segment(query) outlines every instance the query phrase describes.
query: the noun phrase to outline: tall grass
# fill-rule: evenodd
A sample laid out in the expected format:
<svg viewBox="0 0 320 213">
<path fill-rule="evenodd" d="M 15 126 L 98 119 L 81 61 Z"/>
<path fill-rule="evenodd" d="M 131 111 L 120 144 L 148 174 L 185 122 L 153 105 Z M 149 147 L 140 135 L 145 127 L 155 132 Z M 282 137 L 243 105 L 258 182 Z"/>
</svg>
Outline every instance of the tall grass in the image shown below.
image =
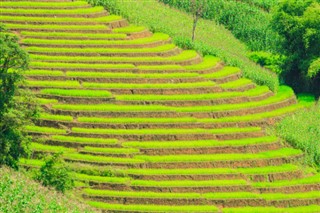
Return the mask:
<svg viewBox="0 0 320 213">
<path fill-rule="evenodd" d="M 35 213 L 33 212 L 41 213 L 50 212 L 73 213 L 78 213 L 97 212 L 92 209 L 70 197 L 61 194 L 53 190 L 44 187 L 28 178 L 27 175 L 22 172 L 15 172 L 9 169 L 5 168 L 0 168 L 0 212 L 14 212 Z"/>
<path fill-rule="evenodd" d="M 303 150 L 306 154 L 307 160 L 310 163 L 316 165 L 320 170 L 320 106 L 319 104 L 309 109 L 305 109 L 296 113 L 296 114 L 289 116 L 284 119 L 276 126 L 276 130 L 277 134 L 288 142 L 293 146 Z"/>
<path fill-rule="evenodd" d="M 205 20 L 201 19 L 198 24 L 196 35 L 196 42 L 192 44 L 189 38 L 191 38 L 192 20 L 192 16 L 165 6 L 155 0 L 145 1 L 107 0 L 86 0 L 90 3 L 106 7 L 111 13 L 119 14 L 128 19 L 129 21 L 138 25 L 143 25 L 155 32 L 162 32 L 170 35 L 178 46 L 185 46 L 188 42 L 192 45 L 187 45 L 188 48 L 192 48 L 205 55 L 212 55 L 217 56 L 229 65 L 240 67 L 245 77 L 252 79 L 256 83 L 262 85 L 267 85 L 272 91 L 277 91 L 279 84 L 277 76 L 258 66 L 247 57 L 247 50 L 245 45 L 238 40 L 227 30 L 222 26 L 216 24 L 215 21 Z"/>
<path fill-rule="evenodd" d="M 214 20 L 219 23 L 222 24 L 234 34 L 236 38 L 240 39 L 242 42 L 246 43 L 251 50 L 271 50 L 276 48 L 278 38 L 276 33 L 270 28 L 269 24 L 271 20 L 271 14 L 270 14 L 260 8 L 264 8 L 268 10 L 272 7 L 272 2 L 268 2 L 259 0 L 252 1 L 246 0 L 241 1 L 229 0 L 208 0 L 208 4 L 202 16 L 205 19 Z M 174 0 L 159 0 L 159 1 L 169 5 L 187 12 L 190 12 L 190 0 L 182 0 L 178 1 Z"/>
</svg>

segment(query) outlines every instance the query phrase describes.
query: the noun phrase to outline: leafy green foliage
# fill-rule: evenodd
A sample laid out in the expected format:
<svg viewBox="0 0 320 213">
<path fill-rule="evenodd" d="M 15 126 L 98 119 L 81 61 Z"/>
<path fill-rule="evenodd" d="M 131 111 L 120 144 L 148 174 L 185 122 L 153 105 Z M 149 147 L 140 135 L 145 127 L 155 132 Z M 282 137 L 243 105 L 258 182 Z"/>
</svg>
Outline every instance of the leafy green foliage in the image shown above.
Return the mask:
<svg viewBox="0 0 320 213">
<path fill-rule="evenodd" d="M 18 39 L 15 35 L 10 33 L 0 24 L 0 45 L 1 49 L 0 56 L 0 164 L 5 164 L 11 167 L 18 168 L 17 164 L 19 157 L 27 155 L 29 151 L 28 146 L 30 139 L 23 131 L 23 127 L 31 122 L 31 119 L 36 117 L 37 113 L 37 108 L 32 95 L 27 91 L 21 91 L 18 87 L 23 81 L 22 71 L 28 68 L 28 54 L 22 49 L 21 49 L 18 43 Z M 19 93 L 19 99 L 14 97 Z"/>
<path fill-rule="evenodd" d="M 268 27 L 271 17 L 268 13 L 263 11 L 258 7 L 253 6 L 254 2 L 250 1 L 244 1 L 244 3 L 232 0 L 207 0 L 200 17 L 205 19 L 214 20 L 219 23 L 224 25 L 228 29 L 239 39 L 244 42 L 253 50 L 271 50 L 276 49 L 277 39 L 277 35 Z M 193 0 L 182 0 L 178 1 L 174 0 L 159 0 L 159 1 L 192 14 L 195 14 L 195 10 L 193 4 Z M 255 3 L 270 10 L 272 3 L 267 4 L 265 1 L 259 1 Z"/>
<path fill-rule="evenodd" d="M 284 119 L 277 125 L 276 130 L 277 134 L 288 142 L 295 147 L 296 147 L 305 151 L 307 159 L 309 163 L 314 164 L 320 168 L 320 139 L 319 141 L 320 135 L 320 106 L 319 104 L 308 110 L 304 110 L 297 113 Z"/>
<path fill-rule="evenodd" d="M 50 212 L 73 213 L 82 213 L 95 212 L 94 210 L 83 204 L 75 201 L 74 198 L 68 197 L 57 192 L 57 191 L 48 189 L 33 181 L 22 171 L 18 172 L 14 172 L 8 168 L 2 167 L 0 170 L 0 212 L 7 213 L 19 212 L 30 213 L 46 213 Z"/>
<path fill-rule="evenodd" d="M 304 1 L 296 0 L 287 0 L 280 3 L 273 16 L 272 25 L 273 29 L 283 38 L 282 47 L 282 51 L 287 57 L 285 69 L 282 75 L 286 83 L 293 87 L 297 92 L 306 91 L 313 91 L 320 94 L 319 88 L 320 84 L 319 76 L 319 61 L 314 59 L 319 58 L 320 54 L 319 48 L 320 44 L 320 3 L 316 0 L 308 0 Z"/>
<path fill-rule="evenodd" d="M 259 64 L 273 71 L 278 74 L 281 74 L 282 70 L 282 68 L 284 65 L 286 57 L 281 55 L 274 54 L 267 52 L 260 51 L 256 52 L 253 52 L 249 53 L 249 55 L 250 59 Z"/>
<path fill-rule="evenodd" d="M 65 192 L 65 191 L 73 188 L 74 186 L 74 182 L 69 173 L 68 174 L 69 170 L 64 164 L 64 162 L 61 157 L 61 153 L 56 153 L 46 159 L 45 163 L 40 169 L 40 171 L 36 175 L 35 179 L 39 181 L 45 186 L 51 186 L 55 188 L 57 190 L 61 192 Z"/>
</svg>

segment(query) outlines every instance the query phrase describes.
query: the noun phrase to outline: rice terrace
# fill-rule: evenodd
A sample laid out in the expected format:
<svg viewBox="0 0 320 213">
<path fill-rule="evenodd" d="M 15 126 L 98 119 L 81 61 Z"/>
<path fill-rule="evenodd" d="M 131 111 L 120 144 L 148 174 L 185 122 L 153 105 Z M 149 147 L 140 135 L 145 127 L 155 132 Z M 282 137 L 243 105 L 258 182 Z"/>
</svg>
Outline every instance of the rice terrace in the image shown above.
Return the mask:
<svg viewBox="0 0 320 213">
<path fill-rule="evenodd" d="M 318 102 L 320 91 L 320 0 L 105 0 L 0 0 L 0 213 L 80 212 L 156 212 L 279 213 L 320 213 L 320 106 Z"/>
</svg>

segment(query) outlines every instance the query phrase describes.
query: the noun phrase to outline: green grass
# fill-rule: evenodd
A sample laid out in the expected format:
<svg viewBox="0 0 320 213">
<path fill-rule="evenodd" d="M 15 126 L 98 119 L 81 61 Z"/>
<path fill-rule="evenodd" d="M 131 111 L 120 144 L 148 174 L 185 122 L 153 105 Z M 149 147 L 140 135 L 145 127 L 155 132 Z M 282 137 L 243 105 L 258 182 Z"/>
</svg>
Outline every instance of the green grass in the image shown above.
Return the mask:
<svg viewBox="0 0 320 213">
<path fill-rule="evenodd" d="M 222 161 L 233 161 L 238 160 L 238 161 L 258 159 L 268 159 L 284 157 L 288 157 L 298 155 L 302 153 L 300 150 L 298 150 L 290 148 L 282 148 L 282 149 L 263 152 L 252 154 L 244 153 L 246 154 L 217 154 L 211 155 L 213 154 L 201 155 L 178 155 L 156 156 L 149 156 L 145 155 L 135 156 L 136 159 L 140 159 L 145 160 L 145 161 L 154 163 L 161 162 L 171 163 L 178 162 L 199 162 Z"/>
<path fill-rule="evenodd" d="M 73 173 L 74 178 L 81 181 L 91 181 L 105 183 L 123 184 L 127 184 L 130 180 L 129 178 L 113 177 L 109 177 L 97 176 L 83 174 L 77 173 Z"/>
<path fill-rule="evenodd" d="M 136 49 L 132 48 L 81 48 L 57 48 L 37 47 L 27 47 L 26 49 L 30 52 L 40 52 L 61 53 L 152 53 L 163 52 L 171 50 L 175 48 L 175 44 L 166 44 L 160 46 L 149 48 Z"/>
<path fill-rule="evenodd" d="M 252 132 L 261 131 L 261 127 L 234 128 L 230 128 L 212 129 L 170 129 L 168 132 L 168 129 L 100 129 L 94 128 L 96 129 L 88 128 L 81 128 L 73 127 L 71 131 L 75 133 L 96 134 L 127 134 L 148 135 L 163 135 L 184 134 L 231 134 L 245 132 Z"/>
<path fill-rule="evenodd" d="M 135 191 L 116 191 L 110 190 L 88 189 L 84 189 L 83 192 L 86 195 L 94 196 L 117 197 L 143 198 L 151 198 L 174 199 L 213 199 L 217 200 L 238 199 L 260 199 L 273 200 L 296 199 L 314 199 L 320 197 L 319 193 L 314 191 L 302 193 L 284 194 L 279 193 L 277 194 L 272 193 L 266 194 L 260 194 L 249 192 L 238 192 L 220 193 L 222 192 L 216 193 L 207 193 L 203 194 L 195 193 L 169 193 L 147 192 L 143 191 L 139 192 Z"/>
<path fill-rule="evenodd" d="M 193 20 L 192 15 L 187 14 L 174 8 L 167 7 L 155 0 L 147 1 L 141 1 L 111 0 L 107 1 L 89 0 L 87 1 L 95 5 L 105 6 L 108 11 L 122 16 L 126 18 L 130 21 L 138 25 L 146 26 L 156 32 L 161 32 L 169 34 L 177 44 L 183 44 L 179 46 L 190 46 L 205 55 L 214 55 L 220 58 L 229 65 L 232 66 L 240 67 L 244 76 L 261 85 L 267 85 L 271 90 L 276 91 L 279 85 L 278 77 L 274 74 L 262 68 L 250 60 L 247 56 L 248 50 L 245 44 L 236 39 L 224 26 L 218 24 L 214 21 L 200 19 L 197 25 L 196 40 L 192 45 L 190 33 L 192 29 Z M 232 23 L 238 23 L 233 20 Z M 185 26 L 183 27 L 176 27 L 178 26 Z"/>
<path fill-rule="evenodd" d="M 212 93 L 200 94 L 194 95 L 194 94 L 172 95 L 118 95 L 116 96 L 117 100 L 132 101 L 141 101 L 139 100 L 148 101 L 158 101 L 156 100 L 165 101 L 170 101 L 191 100 L 210 100 L 228 98 L 239 97 L 243 97 L 247 96 L 249 97 L 261 95 L 266 93 L 269 92 L 269 88 L 265 86 L 261 86 L 263 87 L 258 87 L 254 89 L 246 91 L 247 92 L 228 92 Z"/>
<path fill-rule="evenodd" d="M 79 105 L 63 104 L 57 104 L 52 106 L 52 108 L 57 109 L 63 110 L 82 111 L 115 111 L 119 112 L 132 111 L 165 111 L 170 110 L 170 108 L 165 106 L 159 105 L 150 105 L 152 106 L 144 105 L 120 105 L 100 104 L 92 105 L 86 104 L 88 105 L 83 105 L 77 104 Z"/>
<path fill-rule="evenodd" d="M 206 56 L 203 58 L 203 62 L 199 63 L 200 64 L 185 66 L 185 69 L 190 71 L 193 70 L 191 71 L 198 70 L 196 71 L 201 70 L 205 70 L 215 67 L 221 60 L 219 58 L 211 56 Z"/>
<path fill-rule="evenodd" d="M 167 142 L 161 141 L 139 142 L 124 142 L 123 141 L 122 146 L 127 147 L 139 148 L 150 149 L 158 149 L 175 148 L 179 149 L 180 148 L 196 148 L 226 146 L 242 146 L 263 143 L 272 143 L 277 141 L 278 139 L 275 137 L 270 137 L 272 136 L 268 137 L 252 138 L 248 138 L 237 140 L 227 140 L 223 141 L 211 140 L 186 141 L 173 141 Z"/>
<path fill-rule="evenodd" d="M 41 105 L 49 104 L 53 104 L 58 103 L 58 100 L 52 99 L 37 98 L 37 102 Z"/>
<path fill-rule="evenodd" d="M 28 80 L 26 84 L 27 86 L 32 87 L 55 87 L 72 88 L 80 88 L 80 83 L 77 81 L 34 81 Z"/>
<path fill-rule="evenodd" d="M 306 159 L 308 163 L 313 165 L 318 168 L 320 168 L 320 115 L 320 106 L 319 104 L 314 107 L 312 99 L 307 97 L 299 101 L 303 103 L 313 106 L 308 109 L 303 109 L 300 111 L 283 119 L 275 128 L 275 131 L 277 135 L 285 140 L 293 146 L 300 149 L 304 151 L 306 155 Z"/>
<path fill-rule="evenodd" d="M 64 69 L 73 68 L 90 68 L 95 69 L 93 68 L 102 69 L 128 69 L 135 68 L 135 66 L 131 64 L 77 64 L 71 63 L 73 64 L 67 63 L 57 63 L 39 62 L 31 62 L 30 65 L 31 67 L 44 68 L 51 68 L 49 69 L 58 68 L 66 68 Z"/>
<path fill-rule="evenodd" d="M 68 153 L 72 153 L 76 152 L 76 149 L 70 148 L 68 148 L 61 146 L 46 145 L 38 143 L 31 143 L 30 149 L 31 148 L 33 150 L 47 152 L 59 152 Z"/>
<path fill-rule="evenodd" d="M 73 117 L 72 116 L 62 115 L 46 114 L 48 113 L 41 113 L 40 116 L 39 120 L 40 119 L 45 120 L 60 121 L 66 121 L 71 122 L 73 121 Z"/>
<path fill-rule="evenodd" d="M 45 162 L 42 160 L 36 159 L 32 159 L 20 158 L 19 161 L 19 165 L 26 166 L 39 167 L 43 166 Z"/>
<path fill-rule="evenodd" d="M 67 133 L 66 130 L 62 129 L 58 129 L 49 127 L 31 126 L 26 126 L 25 129 L 28 132 L 40 133 L 53 134 L 65 134 Z"/>
<path fill-rule="evenodd" d="M 224 208 L 224 213 L 288 213 L 286 212 L 295 213 L 315 213 L 319 211 L 320 206 L 314 205 L 310 205 L 312 206 L 307 206 L 293 207 L 287 208 L 267 207 L 251 207 L 231 208 Z"/>
<path fill-rule="evenodd" d="M 67 136 L 58 135 L 54 135 L 50 137 L 50 138 L 55 141 L 65 142 L 83 144 L 91 144 L 110 145 L 114 145 L 118 143 L 118 140 L 116 139 L 112 139 L 94 138 L 77 137 Z"/>
<path fill-rule="evenodd" d="M 81 22 L 86 23 L 91 22 L 106 23 L 114 21 L 121 20 L 122 18 L 121 16 L 111 15 L 107 16 L 105 16 L 97 18 L 90 18 L 92 19 L 85 18 L 65 17 L 54 17 L 56 18 L 48 17 L 35 17 L 15 16 L 0 16 L 0 19 L 4 21 L 15 21 L 32 22 L 36 22 L 47 23 L 45 22 L 54 23 L 83 23 Z"/>
<path fill-rule="evenodd" d="M 212 119 L 200 119 L 199 122 L 211 123 L 228 122 L 239 122 L 256 121 L 269 118 L 272 118 L 285 115 L 291 113 L 292 113 L 300 109 L 302 109 L 307 106 L 303 104 L 295 104 L 287 107 L 281 108 L 268 112 L 266 112 L 254 114 L 239 116 L 235 116 L 227 117 Z"/>
<path fill-rule="evenodd" d="M 216 79 L 221 78 L 234 74 L 241 72 L 241 70 L 237 67 L 229 67 L 227 66 L 223 68 L 223 69 L 216 72 L 211 73 L 202 75 L 205 78 L 212 79 Z"/>
<path fill-rule="evenodd" d="M 53 7 L 51 8 L 58 7 L 68 7 L 85 6 L 89 4 L 83 1 L 67 2 L 61 2 L 57 3 L 51 2 L 29 2 L 25 1 L 11 2 L 7 2 L 3 1 L 5 2 L 1 2 L 1 6 L 4 7 Z"/>
<path fill-rule="evenodd" d="M 299 167 L 297 165 L 287 164 L 283 164 L 285 165 L 275 166 L 264 167 L 238 168 L 237 169 L 231 168 L 208 168 L 176 169 L 127 169 L 123 171 L 123 172 L 127 174 L 146 175 L 202 175 L 225 174 L 235 174 L 239 173 L 246 174 L 268 174 L 284 172 L 296 171 Z"/>
<path fill-rule="evenodd" d="M 62 38 L 66 38 L 70 37 L 77 38 L 82 39 L 80 38 L 93 39 L 124 39 L 128 36 L 125 34 L 116 33 L 112 34 L 101 34 L 97 33 L 93 34 L 87 33 L 85 34 L 81 33 L 77 33 L 59 32 L 36 32 L 22 31 L 21 34 L 26 37 L 36 36 L 37 37 L 51 37 Z"/>
<path fill-rule="evenodd" d="M 210 81 L 202 81 L 204 82 L 186 83 L 175 83 L 155 84 L 150 84 L 146 83 L 140 84 L 135 84 L 115 83 L 101 83 L 87 82 L 83 82 L 82 85 L 86 88 L 96 88 L 115 89 L 113 88 L 120 89 L 169 89 L 190 88 L 195 88 L 208 87 L 215 86 L 215 83 Z"/>
<path fill-rule="evenodd" d="M 34 60 L 47 61 L 65 61 L 63 62 L 72 61 L 82 62 L 93 61 L 99 61 L 99 62 L 103 61 L 120 62 L 124 62 L 128 61 L 137 62 L 177 62 L 186 60 L 191 59 L 197 56 L 197 53 L 193 51 L 184 51 L 178 55 L 169 57 L 161 57 L 157 56 L 153 57 L 118 57 L 98 56 L 94 57 L 86 56 L 76 56 L 72 57 L 68 56 L 54 56 L 38 55 L 34 55 L 30 54 L 30 58 Z M 159 50 L 162 51 L 164 50 Z"/>
<path fill-rule="evenodd" d="M 131 40 L 77 40 L 49 39 L 51 40 L 43 39 L 23 39 L 24 44 L 33 44 L 64 45 L 135 45 L 152 43 L 160 41 L 165 41 L 169 39 L 170 38 L 168 35 L 160 33 L 156 33 L 149 37 L 142 38 Z"/>
<path fill-rule="evenodd" d="M 168 70 L 172 71 L 173 70 L 177 70 L 186 71 L 184 67 L 180 65 L 141 65 L 136 67 L 140 68 L 138 69 L 141 70 L 148 71 L 152 70 L 161 71 Z"/>
<path fill-rule="evenodd" d="M 94 13 L 101 12 L 104 10 L 103 7 L 88 7 L 90 8 L 71 9 L 60 10 L 58 9 L 14 9 L 10 8 L 10 9 L 5 8 L 1 8 L 2 15 L 3 14 L 45 14 L 53 14 L 51 15 L 58 14 L 89 14 Z"/>
<path fill-rule="evenodd" d="M 73 90 L 61 89 L 42 89 L 40 93 L 42 94 L 55 95 L 59 96 L 82 97 L 103 97 L 108 98 L 106 97 L 111 97 L 112 95 L 111 93 L 107 91 L 91 90 L 77 90 L 71 89 Z"/>
<path fill-rule="evenodd" d="M 130 25 L 126 27 L 117 28 L 113 29 L 113 32 L 116 33 L 124 33 L 128 34 L 137 32 L 141 32 L 145 30 L 146 30 L 146 28 L 141 26 Z"/>
<path fill-rule="evenodd" d="M 23 213 L 39 212 L 37 213 L 52 212 L 84 213 L 92 213 L 97 211 L 78 201 L 74 196 L 70 196 L 70 194 L 63 194 L 49 188 L 41 186 L 41 184 L 32 180 L 30 173 L 26 172 L 22 169 L 19 170 L 19 172 L 5 167 L 0 167 L 0 195 L 1 199 L 0 203 L 0 211 L 4 213 L 25 212 Z"/>
<path fill-rule="evenodd" d="M 26 72 L 25 71 L 24 75 L 29 76 L 64 76 L 64 73 L 61 71 L 55 71 L 39 70 L 30 70 Z"/>
<path fill-rule="evenodd" d="M 91 147 L 87 146 L 83 148 L 82 151 L 85 151 L 95 153 L 113 154 L 132 154 L 139 153 L 139 149 L 129 148 L 109 148 Z"/>
<path fill-rule="evenodd" d="M 231 180 L 205 180 L 201 181 L 193 180 L 183 180 L 163 181 L 142 180 L 131 180 L 131 185 L 134 186 L 155 187 L 209 187 L 228 186 L 247 185 L 247 181 L 240 179 L 235 179 Z"/>
<path fill-rule="evenodd" d="M 320 182 L 320 175 L 318 172 L 317 174 L 309 177 L 298 179 L 288 180 L 269 182 L 258 182 L 252 183 L 254 187 L 261 188 L 281 187 L 288 186 L 302 185 L 313 184 L 319 184 Z"/>
<path fill-rule="evenodd" d="M 110 204 L 99 202 L 91 201 L 87 201 L 87 203 L 93 207 L 102 209 L 106 210 L 121 211 L 131 211 L 152 212 L 218 212 L 218 208 L 212 205 L 208 206 L 201 205 L 199 206 L 190 206 L 192 205 L 184 206 L 175 206 L 155 205 L 133 205 L 129 204 L 125 205 L 121 204 Z"/>
<path fill-rule="evenodd" d="M 76 119 L 80 122 L 89 123 L 118 123 L 125 124 L 130 123 L 134 124 L 143 123 L 192 123 L 198 121 L 194 118 L 190 117 L 167 118 L 143 118 L 131 117 L 133 118 L 127 117 L 108 118 L 98 117 L 78 117 L 78 119 Z"/>
<path fill-rule="evenodd" d="M 46 25 L 40 25 L 22 24 L 9 24 L 9 23 L 5 25 L 10 29 L 26 29 L 24 30 L 33 29 L 48 29 L 67 30 L 104 30 L 108 29 L 108 27 L 104 25 L 57 25 L 50 24 Z M 25 40 L 29 40 L 25 38 L 24 43 L 25 41 Z"/>
<path fill-rule="evenodd" d="M 113 157 L 97 156 L 84 154 L 70 153 L 66 153 L 65 155 L 64 153 L 64 158 L 71 160 L 76 160 L 93 163 L 108 163 L 131 164 L 136 164 L 143 163 L 144 161 L 139 159 L 127 158 L 119 158 Z"/>
<path fill-rule="evenodd" d="M 146 105 L 142 106 L 134 105 L 124 105 L 120 108 L 116 105 L 70 105 L 66 104 L 54 105 L 53 108 L 58 109 L 67 110 L 90 111 L 132 111 L 165 111 L 188 112 L 216 112 L 232 110 L 248 109 L 258 107 L 265 106 L 283 101 L 295 96 L 291 88 L 282 86 L 279 91 L 277 95 L 268 98 L 261 101 L 250 102 L 246 102 L 237 104 L 226 104 L 207 106 L 202 106 L 180 107 L 174 107 L 154 105 Z"/>
<path fill-rule="evenodd" d="M 251 80 L 244 78 L 240 78 L 240 79 L 233 81 L 218 85 L 224 89 L 233 89 L 237 88 L 253 83 Z"/>
<path fill-rule="evenodd" d="M 186 78 L 192 78 L 197 77 L 200 75 L 197 73 L 165 73 L 161 74 L 157 73 L 153 73 L 147 74 L 149 73 L 144 74 L 128 73 L 122 73 L 102 72 L 68 72 L 67 71 L 66 76 L 71 77 L 81 77 L 102 78 L 141 78 L 141 79 L 145 78 L 164 79 L 168 79 L 175 78 L 179 79 Z M 90 64 L 91 68 L 105 68 L 101 65 L 97 66 L 91 66 Z M 63 66 L 67 67 L 69 66 L 65 65 Z"/>
</svg>

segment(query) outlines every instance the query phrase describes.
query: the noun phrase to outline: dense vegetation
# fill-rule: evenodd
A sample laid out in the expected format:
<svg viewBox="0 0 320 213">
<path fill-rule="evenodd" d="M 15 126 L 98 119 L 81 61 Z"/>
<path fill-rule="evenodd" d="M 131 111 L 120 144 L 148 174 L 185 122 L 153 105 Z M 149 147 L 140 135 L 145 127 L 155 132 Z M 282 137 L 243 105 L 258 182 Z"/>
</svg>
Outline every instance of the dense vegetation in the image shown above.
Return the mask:
<svg viewBox="0 0 320 213">
<path fill-rule="evenodd" d="M 279 123 L 276 127 L 276 131 L 278 135 L 294 146 L 305 151 L 307 157 L 308 163 L 314 164 L 320 169 L 320 124 L 320 104 L 311 108 L 302 110 L 295 114 L 287 117 Z"/>
<path fill-rule="evenodd" d="M 271 20 L 271 15 L 257 7 L 249 1 L 223 0 L 207 0 L 207 4 L 201 18 L 213 20 L 223 25 L 233 33 L 235 37 L 246 43 L 250 49 L 255 51 L 260 50 L 270 51 L 276 49 L 278 40 L 277 34 L 270 28 L 269 24 Z M 161 2 L 190 13 L 192 9 L 190 0 L 182 0 L 178 1 L 174 0 L 158 0 Z M 272 4 L 272 1 L 262 3 L 262 1 L 256 1 L 255 3 L 260 6 L 269 9 Z"/>
<path fill-rule="evenodd" d="M 69 213 L 78 213 L 95 212 L 95 211 L 80 203 L 73 200 L 70 196 L 66 196 L 59 193 L 54 190 L 51 190 L 42 186 L 29 178 L 23 171 L 17 172 L 3 166 L 0 170 L 0 212 L 5 213 L 21 212 L 26 213 L 45 213 L 49 212 L 56 213 L 54 212 Z"/>
<path fill-rule="evenodd" d="M 319 87 L 320 83 L 319 73 L 320 71 L 319 53 L 320 37 L 319 23 L 320 17 L 320 7 L 317 0 L 310 0 L 306 1 L 292 0 L 283 1 L 277 5 L 277 0 L 262 1 L 258 0 L 254 1 L 218 0 L 207 0 L 207 6 L 201 16 L 206 19 L 214 20 L 223 25 L 232 32 L 235 36 L 246 44 L 255 53 L 250 53 L 250 58 L 256 62 L 274 71 L 280 75 L 281 82 L 288 84 L 293 87 L 296 92 L 312 92 L 319 96 L 320 93 Z M 174 1 L 176 0 L 158 0 L 161 2 L 190 13 L 192 8 L 190 0 Z"/>
<path fill-rule="evenodd" d="M 320 2 L 316 0 L 298 1 L 300 0 L 288 0 L 280 3 L 277 7 L 273 15 L 272 25 L 274 29 L 282 38 L 280 53 L 286 56 L 286 58 L 281 76 L 285 82 L 294 88 L 298 92 L 313 92 L 319 96 L 320 94 L 320 20 Z"/>
<path fill-rule="evenodd" d="M 267 85 L 272 91 L 277 91 L 279 84 L 277 76 L 260 67 L 248 59 L 246 46 L 233 37 L 225 28 L 215 23 L 215 21 L 205 20 L 202 19 L 198 21 L 196 33 L 196 38 L 195 43 L 191 41 L 192 28 L 193 24 L 193 20 L 192 16 L 164 6 L 155 0 L 153 1 L 137 1 L 113 0 L 104 1 L 96 0 L 88 0 L 91 4 L 103 6 L 109 11 L 114 14 L 119 14 L 123 16 L 133 23 L 146 26 L 154 32 L 161 32 L 169 34 L 177 45 L 183 48 L 196 50 L 204 55 L 216 55 L 229 65 L 241 67 L 245 77 L 252 79 L 256 83 L 262 85 Z"/>
<path fill-rule="evenodd" d="M 13 34 L 8 32 L 3 25 L 0 25 L 0 44 L 1 48 L 0 57 L 0 165 L 4 164 L 14 168 L 18 167 L 17 163 L 20 157 L 28 155 L 29 151 L 28 146 L 30 139 L 23 130 L 24 126 L 31 123 L 36 116 L 38 111 L 35 102 L 32 97 L 32 95 L 25 90 L 22 90 L 18 88 L 23 80 L 22 72 L 28 68 L 28 56 L 25 50 L 21 49 L 18 43 L 18 38 Z"/>
</svg>

